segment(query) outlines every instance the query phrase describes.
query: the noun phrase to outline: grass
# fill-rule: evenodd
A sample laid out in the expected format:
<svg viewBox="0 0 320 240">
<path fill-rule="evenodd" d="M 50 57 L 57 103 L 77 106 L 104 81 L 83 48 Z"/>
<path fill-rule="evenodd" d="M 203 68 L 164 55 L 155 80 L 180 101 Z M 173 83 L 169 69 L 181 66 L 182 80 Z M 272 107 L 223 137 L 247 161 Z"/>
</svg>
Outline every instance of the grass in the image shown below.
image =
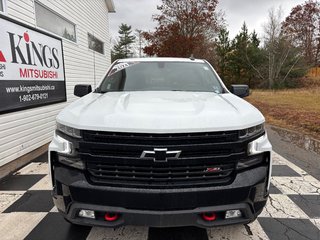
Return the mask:
<svg viewBox="0 0 320 240">
<path fill-rule="evenodd" d="M 306 88 L 290 90 L 279 90 L 275 91 L 269 90 L 253 90 L 251 95 L 245 99 L 258 108 L 264 115 L 266 117 L 267 123 L 277 126 L 301 132 L 312 136 L 315 138 L 320 140 L 320 86 L 315 86 L 312 88 Z"/>
</svg>

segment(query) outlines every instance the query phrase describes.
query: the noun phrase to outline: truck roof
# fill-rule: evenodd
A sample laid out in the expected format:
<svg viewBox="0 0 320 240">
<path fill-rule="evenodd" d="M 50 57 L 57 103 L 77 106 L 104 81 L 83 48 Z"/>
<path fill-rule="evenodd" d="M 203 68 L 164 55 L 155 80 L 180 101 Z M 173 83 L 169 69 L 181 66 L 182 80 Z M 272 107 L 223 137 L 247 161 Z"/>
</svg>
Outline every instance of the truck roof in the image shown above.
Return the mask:
<svg viewBox="0 0 320 240">
<path fill-rule="evenodd" d="M 147 58 L 135 58 L 119 59 L 118 62 L 154 62 L 193 62 L 204 63 L 205 61 L 201 59 L 182 58 L 166 57 L 149 57 Z"/>
</svg>

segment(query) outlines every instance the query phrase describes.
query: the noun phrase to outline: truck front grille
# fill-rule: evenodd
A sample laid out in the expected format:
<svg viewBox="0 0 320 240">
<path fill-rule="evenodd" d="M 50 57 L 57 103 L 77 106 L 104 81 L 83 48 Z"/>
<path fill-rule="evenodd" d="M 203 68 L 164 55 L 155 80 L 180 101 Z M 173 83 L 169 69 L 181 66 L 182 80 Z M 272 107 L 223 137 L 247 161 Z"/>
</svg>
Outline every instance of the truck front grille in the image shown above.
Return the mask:
<svg viewBox="0 0 320 240">
<path fill-rule="evenodd" d="M 79 152 L 81 159 L 86 162 L 88 180 L 93 184 L 98 185 L 124 187 L 145 188 L 183 188 L 213 186 L 230 184 L 234 180 L 237 161 L 246 155 L 246 143 L 239 141 L 238 135 L 237 131 L 206 133 L 176 134 L 144 134 L 82 131 L 83 140 L 79 144 Z M 151 158 L 141 158 L 142 151 L 152 151 L 156 148 L 165 148 L 169 151 L 181 151 L 179 158 L 169 158 L 163 162 L 158 162 Z"/>
</svg>

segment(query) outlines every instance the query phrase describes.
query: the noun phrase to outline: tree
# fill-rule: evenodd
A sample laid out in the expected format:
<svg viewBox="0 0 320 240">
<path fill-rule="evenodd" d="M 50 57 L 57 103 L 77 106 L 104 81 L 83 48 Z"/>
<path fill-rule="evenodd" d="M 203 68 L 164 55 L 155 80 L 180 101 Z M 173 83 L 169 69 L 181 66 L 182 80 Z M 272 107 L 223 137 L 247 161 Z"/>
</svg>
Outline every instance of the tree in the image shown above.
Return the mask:
<svg viewBox="0 0 320 240">
<path fill-rule="evenodd" d="M 124 50 L 125 59 L 126 58 L 128 58 L 131 54 L 130 46 L 133 42 L 134 44 L 135 37 L 132 33 L 131 26 L 129 26 L 126 24 L 121 24 L 121 26 L 119 28 L 120 40 L 120 45 L 123 46 Z"/>
<path fill-rule="evenodd" d="M 241 29 L 240 33 L 236 35 L 232 42 L 232 48 L 233 50 L 231 55 L 230 56 L 230 64 L 233 77 L 233 81 L 237 82 L 238 83 L 248 83 L 249 77 L 249 73 L 251 68 L 249 64 L 248 65 L 247 49 L 250 43 L 250 37 L 246 23 L 244 22 Z"/>
<path fill-rule="evenodd" d="M 210 43 L 213 39 L 213 35 L 217 33 L 219 28 L 219 21 L 216 11 L 218 0 L 191 0 L 187 1 L 183 0 L 162 0 L 162 5 L 157 7 L 161 12 L 161 14 L 153 16 L 153 20 L 159 22 L 154 32 L 146 32 L 143 34 L 149 45 L 144 48 L 144 52 L 149 55 L 156 55 L 160 57 L 164 56 L 179 57 L 190 57 L 192 53 L 197 57 L 203 57 L 202 55 L 207 53 L 209 49 L 213 50 Z"/>
<path fill-rule="evenodd" d="M 216 51 L 218 58 L 218 71 L 225 82 L 228 86 L 232 83 L 246 83 L 251 87 L 255 86 L 257 77 L 256 76 L 256 72 L 254 68 L 260 66 L 261 60 L 261 51 L 259 47 L 260 42 L 255 31 L 249 35 L 248 29 L 246 23 L 244 23 L 240 31 L 232 41 L 229 40 L 228 33 L 226 30 L 221 30 L 218 38 L 216 44 L 217 44 Z"/>
<path fill-rule="evenodd" d="M 133 35 L 132 34 L 131 26 L 122 23 L 119 28 L 119 30 L 118 32 L 120 36 L 119 37 L 119 41 L 114 46 L 111 53 L 112 55 L 112 62 L 116 60 L 116 59 L 127 58 L 132 56 L 131 46 L 134 42 L 136 37 Z"/>
<path fill-rule="evenodd" d="M 254 30 L 251 36 L 250 41 L 251 41 L 246 51 L 246 57 L 247 61 L 250 66 L 250 72 L 249 85 L 251 85 L 255 87 L 259 87 L 263 84 L 264 78 L 261 74 L 260 76 L 258 69 L 259 69 L 264 66 L 266 62 L 266 58 L 264 52 L 264 50 L 260 45 L 261 42 L 257 34 Z"/>
<path fill-rule="evenodd" d="M 292 87 L 295 83 L 294 78 L 302 77 L 305 73 L 306 68 L 300 48 L 292 44 L 291 40 L 282 30 L 282 12 L 281 7 L 279 10 L 271 9 L 269 12 L 268 22 L 264 25 L 264 39 L 262 47 L 256 31 L 249 33 L 246 23 L 244 23 L 240 31 L 231 41 L 227 29 L 221 29 L 215 43 L 216 44 L 215 51 L 217 57 L 217 61 L 216 67 L 221 77 L 227 86 L 233 83 L 247 84 L 251 87 L 266 87 L 270 88 L 281 87 Z"/>
<path fill-rule="evenodd" d="M 290 40 L 283 33 L 281 27 L 282 11 L 280 7 L 278 10 L 272 9 L 269 10 L 269 15 L 268 22 L 264 25 L 265 39 L 265 45 L 264 49 L 267 60 L 267 62 L 265 74 L 262 68 L 261 71 L 257 71 L 260 76 L 266 76 L 263 78 L 267 79 L 269 89 L 274 87 L 283 85 L 292 72 L 299 71 L 297 67 L 301 61 L 301 55 L 299 49 L 292 45 Z"/>
<path fill-rule="evenodd" d="M 123 46 L 120 45 L 118 41 L 113 47 L 111 51 L 111 61 L 113 62 L 118 59 L 122 59 L 126 57 L 125 56 Z"/>
<path fill-rule="evenodd" d="M 304 56 L 308 64 L 313 65 L 319 65 L 320 45 L 320 4 L 318 1 L 308 0 L 304 4 L 298 5 L 292 9 L 290 14 L 282 24 L 282 29 L 287 38 L 291 41 L 294 46 L 302 49 L 304 53 Z"/>
<path fill-rule="evenodd" d="M 136 37 L 134 42 L 131 46 L 132 53 L 134 57 L 144 57 L 146 56 L 144 52 L 143 53 L 143 48 L 147 46 L 148 44 L 143 35 L 143 30 L 137 29 L 134 32 L 135 37 Z"/>
<path fill-rule="evenodd" d="M 228 59 L 229 61 L 228 55 L 230 54 L 231 50 L 229 35 L 229 30 L 228 32 L 226 28 L 222 28 L 220 31 L 218 36 L 216 40 L 216 44 L 217 64 L 217 72 L 218 70 L 220 76 L 224 82 L 227 78 L 228 66 Z"/>
</svg>

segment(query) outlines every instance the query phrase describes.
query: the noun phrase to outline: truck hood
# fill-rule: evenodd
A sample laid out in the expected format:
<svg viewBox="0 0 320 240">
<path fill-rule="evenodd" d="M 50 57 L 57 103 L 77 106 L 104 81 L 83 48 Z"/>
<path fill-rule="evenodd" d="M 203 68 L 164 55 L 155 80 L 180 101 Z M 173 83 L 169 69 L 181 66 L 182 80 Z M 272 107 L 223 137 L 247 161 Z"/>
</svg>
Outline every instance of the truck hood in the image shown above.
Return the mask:
<svg viewBox="0 0 320 240">
<path fill-rule="evenodd" d="M 103 131 L 147 133 L 168 133 L 201 132 L 235 130 L 247 128 L 264 122 L 264 118 L 258 110 L 246 101 L 230 93 L 222 94 L 195 92 L 161 92 L 113 92 L 102 94 L 96 93 L 92 93 L 74 102 L 61 111 L 57 118 L 59 123 L 79 129 Z"/>
</svg>

